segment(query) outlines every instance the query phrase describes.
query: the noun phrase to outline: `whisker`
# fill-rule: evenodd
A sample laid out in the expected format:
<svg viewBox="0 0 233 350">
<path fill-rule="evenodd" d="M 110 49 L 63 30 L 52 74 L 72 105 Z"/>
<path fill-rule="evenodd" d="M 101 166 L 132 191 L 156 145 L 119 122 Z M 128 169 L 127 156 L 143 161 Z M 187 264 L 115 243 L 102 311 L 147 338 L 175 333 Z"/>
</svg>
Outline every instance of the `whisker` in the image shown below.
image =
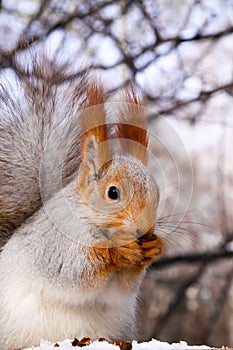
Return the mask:
<svg viewBox="0 0 233 350">
<path fill-rule="evenodd" d="M 158 233 L 164 240 L 167 247 L 171 247 L 174 252 L 174 247 L 176 251 L 178 247 L 178 250 L 183 252 L 183 254 L 186 250 L 184 246 L 181 241 L 177 240 L 173 235 L 166 235 L 166 233 L 165 232 L 165 236 L 163 231 L 158 231 Z"/>
<path fill-rule="evenodd" d="M 162 220 L 166 218 L 174 217 L 176 216 L 189 214 L 197 211 L 199 209 L 192 209 L 182 212 L 174 214 L 173 213 L 171 214 L 166 215 L 159 218 L 159 220 Z"/>
<path fill-rule="evenodd" d="M 197 232 L 199 231 L 194 231 L 192 227 L 193 226 L 196 225 L 196 227 L 207 228 L 211 228 L 211 229 L 215 228 L 204 224 L 198 223 L 192 223 L 192 226 L 185 226 L 182 227 L 183 222 L 179 223 L 174 222 L 176 223 L 168 222 L 170 223 L 157 223 L 157 227 L 161 227 L 163 228 L 177 230 L 177 229 L 184 230 L 192 232 Z M 186 223 L 185 225 L 187 225 Z"/>
</svg>

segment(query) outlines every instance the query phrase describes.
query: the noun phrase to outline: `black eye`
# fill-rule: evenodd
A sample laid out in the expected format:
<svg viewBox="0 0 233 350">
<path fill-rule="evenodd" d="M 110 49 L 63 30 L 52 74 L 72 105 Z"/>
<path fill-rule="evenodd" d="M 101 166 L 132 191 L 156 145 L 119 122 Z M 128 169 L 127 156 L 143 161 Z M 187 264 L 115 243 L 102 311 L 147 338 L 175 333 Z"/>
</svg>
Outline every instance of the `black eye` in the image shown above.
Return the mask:
<svg viewBox="0 0 233 350">
<path fill-rule="evenodd" d="M 113 200 L 116 200 L 120 198 L 120 192 L 118 188 L 114 186 L 111 186 L 108 191 L 108 197 Z"/>
</svg>

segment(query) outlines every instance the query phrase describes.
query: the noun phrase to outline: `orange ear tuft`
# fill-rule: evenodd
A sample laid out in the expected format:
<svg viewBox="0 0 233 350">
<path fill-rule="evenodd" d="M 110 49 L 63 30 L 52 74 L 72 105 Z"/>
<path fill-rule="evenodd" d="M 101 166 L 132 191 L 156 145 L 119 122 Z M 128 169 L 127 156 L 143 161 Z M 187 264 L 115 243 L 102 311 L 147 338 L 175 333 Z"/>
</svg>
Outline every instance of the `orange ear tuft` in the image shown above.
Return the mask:
<svg viewBox="0 0 233 350">
<path fill-rule="evenodd" d="M 117 123 L 117 137 L 122 139 L 121 142 L 123 149 L 146 164 L 148 159 L 148 143 L 147 122 L 145 114 L 145 108 L 142 101 L 137 94 L 133 84 L 130 84 L 125 92 L 126 98 L 126 102 L 120 112 L 119 121 L 121 123 Z"/>
<path fill-rule="evenodd" d="M 96 140 L 97 144 L 100 144 L 108 139 L 107 133 L 107 129 L 105 112 L 104 105 L 105 99 L 103 87 L 102 83 L 95 78 L 87 85 L 86 100 L 83 106 L 83 110 L 80 116 L 80 124 L 81 136 L 80 134 L 81 146 L 82 157 L 83 159 L 87 151 L 87 144 L 90 136 L 94 136 Z"/>
</svg>

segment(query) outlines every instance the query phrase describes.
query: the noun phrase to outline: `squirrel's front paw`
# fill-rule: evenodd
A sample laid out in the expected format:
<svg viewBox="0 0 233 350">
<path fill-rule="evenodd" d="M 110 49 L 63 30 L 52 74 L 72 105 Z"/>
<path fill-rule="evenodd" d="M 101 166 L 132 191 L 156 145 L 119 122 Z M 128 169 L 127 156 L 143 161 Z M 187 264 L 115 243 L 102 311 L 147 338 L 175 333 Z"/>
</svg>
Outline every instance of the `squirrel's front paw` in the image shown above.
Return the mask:
<svg viewBox="0 0 233 350">
<path fill-rule="evenodd" d="M 150 264 L 161 256 L 163 252 L 164 248 L 164 243 L 162 239 L 156 235 L 154 234 L 146 234 L 142 236 L 138 239 L 138 240 L 142 253 L 143 258 L 141 263 L 146 266 L 146 265 L 150 265 Z"/>
<path fill-rule="evenodd" d="M 143 258 L 142 254 L 142 250 L 137 239 L 133 235 L 129 234 L 118 234 L 114 236 L 113 237 L 111 241 L 112 242 L 112 246 L 110 249 L 110 254 L 114 263 L 118 268 L 127 267 L 128 267 L 141 264 L 142 258 Z"/>
<path fill-rule="evenodd" d="M 120 268 L 123 267 L 132 268 L 137 267 L 144 267 L 149 265 L 161 256 L 163 252 L 164 245 L 163 240 L 154 234 L 146 234 L 137 239 L 133 236 L 129 234 L 118 234 L 112 238 L 112 242 L 115 246 L 110 249 L 110 254 L 116 266 Z"/>
<path fill-rule="evenodd" d="M 142 236 L 138 239 L 134 236 L 130 234 L 117 234 L 112 237 L 111 241 L 99 242 L 96 246 L 92 248 L 92 252 L 94 252 L 94 256 L 101 262 L 106 265 L 106 268 L 111 267 L 115 269 L 120 270 L 123 268 L 140 270 L 144 267 L 149 265 L 161 256 L 163 252 L 164 244 L 162 239 L 157 236 L 153 234 L 146 234 Z"/>
<path fill-rule="evenodd" d="M 163 252 L 164 246 L 163 240 L 159 237 L 154 234 L 147 233 L 137 239 L 133 235 L 127 234 L 118 234 L 112 238 L 112 243 L 115 245 L 110 250 L 110 254 L 116 266 L 121 267 L 125 266 L 129 268 L 135 266 L 139 267 L 140 266 L 144 267 L 150 264 L 161 256 Z"/>
<path fill-rule="evenodd" d="M 111 241 L 113 245 L 110 249 L 110 255 L 114 263 L 118 268 L 125 267 L 129 268 L 138 267 L 142 267 L 150 265 L 150 264 L 161 256 L 163 252 L 164 246 L 163 240 L 159 237 L 154 234 L 147 233 L 137 239 L 133 235 L 127 234 L 119 234 L 114 236 Z"/>
</svg>

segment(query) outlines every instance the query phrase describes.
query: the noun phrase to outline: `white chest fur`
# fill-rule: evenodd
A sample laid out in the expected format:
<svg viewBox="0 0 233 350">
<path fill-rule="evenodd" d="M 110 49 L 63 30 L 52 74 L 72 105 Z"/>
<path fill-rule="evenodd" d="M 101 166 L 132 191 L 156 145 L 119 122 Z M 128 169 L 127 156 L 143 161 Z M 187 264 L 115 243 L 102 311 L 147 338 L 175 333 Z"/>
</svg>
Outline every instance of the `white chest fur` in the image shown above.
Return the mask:
<svg viewBox="0 0 233 350">
<path fill-rule="evenodd" d="M 0 348 L 3 349 L 13 348 L 21 346 L 28 346 L 37 345 L 42 338 L 52 341 L 56 341 L 66 338 L 89 336 L 93 338 L 103 337 L 107 339 L 122 338 L 131 338 L 135 336 L 135 295 L 121 295 L 111 287 L 98 295 L 94 295 L 95 293 L 85 301 L 85 295 L 81 294 L 77 291 L 54 290 L 34 276 L 29 279 L 11 275 L 2 282 L 0 293 L 0 311 L 1 315 L 0 322 Z"/>
</svg>

